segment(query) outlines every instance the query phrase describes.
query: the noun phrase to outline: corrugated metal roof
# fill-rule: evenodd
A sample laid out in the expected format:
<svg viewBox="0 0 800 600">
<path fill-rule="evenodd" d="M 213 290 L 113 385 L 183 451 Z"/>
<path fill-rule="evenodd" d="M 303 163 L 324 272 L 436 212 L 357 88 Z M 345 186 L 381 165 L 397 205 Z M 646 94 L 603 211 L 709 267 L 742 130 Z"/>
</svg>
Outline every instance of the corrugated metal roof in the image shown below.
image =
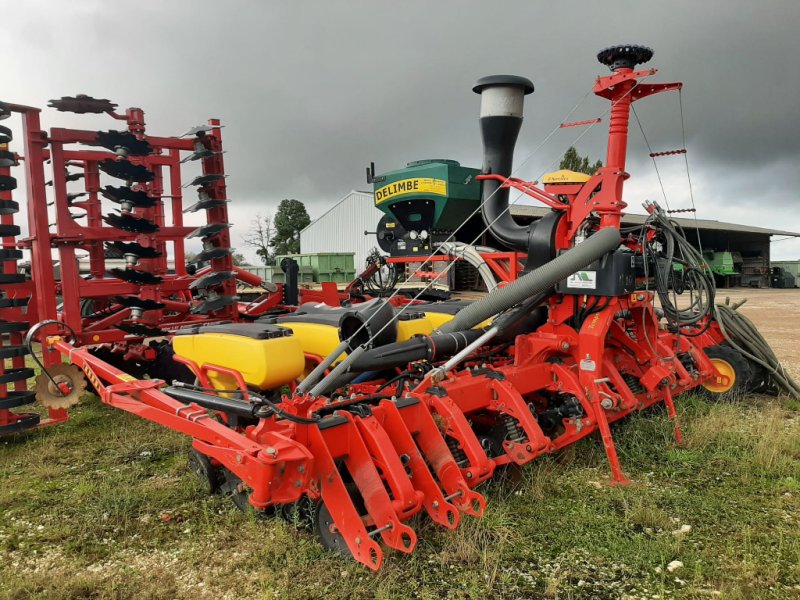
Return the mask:
<svg viewBox="0 0 800 600">
<path fill-rule="evenodd" d="M 746 233 L 800 237 L 800 233 L 788 231 L 751 226 L 730 223 L 713 220 L 686 218 L 674 218 L 675 221 L 685 228 L 698 228 L 706 230 L 727 231 Z M 531 218 L 540 218 L 549 212 L 548 208 L 525 205 L 512 205 L 510 209 L 512 216 Z M 646 215 L 626 214 L 623 219 L 624 224 L 633 225 L 642 224 L 647 219 Z"/>
</svg>

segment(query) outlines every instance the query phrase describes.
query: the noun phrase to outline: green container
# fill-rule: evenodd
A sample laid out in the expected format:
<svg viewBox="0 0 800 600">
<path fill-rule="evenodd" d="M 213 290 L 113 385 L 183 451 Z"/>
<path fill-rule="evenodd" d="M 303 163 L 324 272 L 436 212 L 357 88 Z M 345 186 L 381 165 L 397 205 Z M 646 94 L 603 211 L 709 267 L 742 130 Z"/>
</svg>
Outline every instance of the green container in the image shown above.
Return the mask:
<svg viewBox="0 0 800 600">
<path fill-rule="evenodd" d="M 315 281 L 313 272 L 310 267 L 306 267 L 300 266 L 298 273 L 298 283 L 312 283 Z M 279 267 L 275 267 L 272 276 L 272 283 L 285 283 L 285 274 Z"/>
<path fill-rule="evenodd" d="M 331 281 L 350 281 L 355 277 L 354 253 L 311 253 L 307 254 L 276 255 L 276 264 L 279 265 L 284 258 L 292 258 L 297 262 L 302 272 L 305 267 L 311 271 L 314 282 Z"/>
<path fill-rule="evenodd" d="M 463 167 L 456 161 L 441 159 L 409 162 L 406 168 L 388 172 L 374 178 L 375 206 L 396 220 L 407 230 L 453 230 L 466 221 L 480 204 L 480 182 L 474 178 L 480 173 L 478 169 Z"/>
<path fill-rule="evenodd" d="M 314 281 L 321 282 L 325 282 L 348 283 L 355 278 L 355 272 L 351 270 L 352 271 L 346 271 L 320 272 Z"/>
</svg>

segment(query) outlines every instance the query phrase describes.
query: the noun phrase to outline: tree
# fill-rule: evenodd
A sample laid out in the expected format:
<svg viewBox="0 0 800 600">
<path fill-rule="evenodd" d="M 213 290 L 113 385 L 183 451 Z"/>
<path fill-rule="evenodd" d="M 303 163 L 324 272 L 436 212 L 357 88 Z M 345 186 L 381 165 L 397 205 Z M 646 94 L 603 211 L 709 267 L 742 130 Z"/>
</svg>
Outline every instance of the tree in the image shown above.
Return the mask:
<svg viewBox="0 0 800 600">
<path fill-rule="evenodd" d="M 561 161 L 559 168 L 592 175 L 600 168 L 603 166 L 603 162 L 599 160 L 592 165 L 589 164 L 589 156 L 582 157 L 579 155 L 575 147 L 571 146 L 566 151 Z"/>
<path fill-rule="evenodd" d="M 275 229 L 273 225 L 272 216 L 268 213 L 264 214 L 258 213 L 253 221 L 247 235 L 244 239 L 244 243 L 249 246 L 255 248 L 256 253 L 265 265 L 274 265 L 274 254 L 272 246 L 272 242 L 275 235 Z"/>
<path fill-rule="evenodd" d="M 233 252 L 231 258 L 232 258 L 232 262 L 234 266 L 245 266 L 249 264 L 246 258 L 243 254 L 238 252 Z"/>
<path fill-rule="evenodd" d="M 274 219 L 275 233 L 269 244 L 274 247 L 276 255 L 299 253 L 300 249 L 299 235 L 301 230 L 310 224 L 310 218 L 303 203 L 295 199 L 285 199 L 280 202 Z"/>
</svg>

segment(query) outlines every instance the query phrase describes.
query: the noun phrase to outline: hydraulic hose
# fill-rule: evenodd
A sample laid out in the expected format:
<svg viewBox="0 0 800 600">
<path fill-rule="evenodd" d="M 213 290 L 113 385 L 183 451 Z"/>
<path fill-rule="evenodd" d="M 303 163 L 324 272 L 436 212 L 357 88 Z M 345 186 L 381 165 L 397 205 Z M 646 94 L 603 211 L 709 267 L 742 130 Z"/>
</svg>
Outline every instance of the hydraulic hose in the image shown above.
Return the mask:
<svg viewBox="0 0 800 600">
<path fill-rule="evenodd" d="M 441 252 L 461 258 L 474 267 L 475 267 L 486 285 L 487 291 L 492 292 L 497 286 L 497 282 L 490 268 L 479 252 L 494 252 L 494 249 L 482 246 L 475 246 L 459 242 L 443 242 L 438 247 Z"/>
<path fill-rule="evenodd" d="M 614 228 L 604 228 L 589 237 L 583 242 L 547 263 L 502 288 L 497 289 L 483 298 L 471 304 L 458 312 L 454 319 L 444 324 L 440 329 L 440 333 L 469 330 L 486 319 L 510 308 L 533 296 L 543 293 L 570 275 L 597 260 L 607 253 L 616 249 L 620 243 L 620 232 Z"/>
<path fill-rule="evenodd" d="M 800 387 L 783 367 L 774 352 L 752 322 L 745 316 L 736 310 L 741 304 L 732 307 L 727 304 L 720 304 L 716 306 L 714 315 L 724 337 L 729 344 L 750 360 L 763 367 L 768 372 L 768 377 L 777 388 L 795 399 L 800 399 Z"/>
</svg>

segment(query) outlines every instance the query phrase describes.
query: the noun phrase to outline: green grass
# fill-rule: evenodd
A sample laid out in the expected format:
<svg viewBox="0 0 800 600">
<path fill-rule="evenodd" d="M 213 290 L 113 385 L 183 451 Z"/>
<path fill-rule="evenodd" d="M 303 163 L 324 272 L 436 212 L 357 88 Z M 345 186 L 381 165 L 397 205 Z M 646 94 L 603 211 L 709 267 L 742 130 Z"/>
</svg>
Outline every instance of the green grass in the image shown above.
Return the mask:
<svg viewBox="0 0 800 600">
<path fill-rule="evenodd" d="M 608 470 L 601 444 L 595 438 L 582 441 L 557 456 L 543 457 L 518 472 L 506 472 L 482 487 L 489 504 L 484 519 L 465 518 L 457 532 L 445 531 L 422 518 L 416 525 L 420 544 L 410 557 L 388 550 L 384 568 L 377 574 L 323 550 L 311 534 L 276 520 L 264 520 L 238 512 L 227 498 L 206 496 L 186 465 L 188 440 L 163 428 L 105 406 L 93 398 L 72 409 L 70 423 L 0 441 L 0 598 L 342 598 L 554 598 L 558 599 L 665 598 L 800 598 L 800 415 L 796 406 L 779 399 L 753 399 L 727 404 L 712 404 L 696 398 L 682 398 L 678 407 L 687 441 L 683 447 L 673 445 L 670 424 L 660 409 L 633 416 L 613 429 L 624 467 L 634 484 L 620 487 L 607 485 Z M 685 566 L 670 574 L 665 567 L 675 559 Z M 684 524 L 692 530 L 674 535 Z"/>
</svg>

